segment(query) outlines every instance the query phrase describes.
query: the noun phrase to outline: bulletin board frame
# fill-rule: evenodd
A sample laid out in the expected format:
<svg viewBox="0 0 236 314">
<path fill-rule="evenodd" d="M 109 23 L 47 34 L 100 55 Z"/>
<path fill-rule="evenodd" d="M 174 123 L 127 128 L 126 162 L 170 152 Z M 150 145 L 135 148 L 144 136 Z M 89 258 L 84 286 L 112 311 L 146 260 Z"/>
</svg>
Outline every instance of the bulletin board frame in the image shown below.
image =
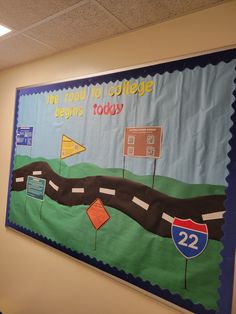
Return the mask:
<svg viewBox="0 0 236 314">
<path fill-rule="evenodd" d="M 14 122 L 11 165 L 9 179 L 8 200 L 6 218 L 6 226 L 23 233 L 81 261 L 135 286 L 176 305 L 196 313 L 207 313 L 205 314 L 221 313 L 230 314 L 231 310 L 234 273 L 234 266 L 236 235 L 236 210 L 235 206 L 236 200 L 236 196 L 234 192 L 236 184 L 236 115 L 235 111 L 236 105 L 236 89 L 233 90 L 233 102 L 231 105 L 234 111 L 231 117 L 232 125 L 229 131 L 232 135 L 229 141 L 230 149 L 228 156 L 230 161 L 227 166 L 228 171 L 228 175 L 226 179 L 228 185 L 226 189 L 226 199 L 224 203 L 226 210 L 224 214 L 224 223 L 222 229 L 223 236 L 221 240 L 223 247 L 221 251 L 222 261 L 220 265 L 221 272 L 219 290 L 218 310 L 207 309 L 201 304 L 197 304 L 188 299 L 186 299 L 168 289 L 161 288 L 158 284 L 154 285 L 148 281 L 119 269 L 115 266 L 90 256 L 67 247 L 39 233 L 19 224 L 10 218 L 11 212 L 11 200 L 13 188 L 13 182 L 15 178 L 13 174 L 17 143 L 17 133 L 19 114 L 20 100 L 27 95 L 49 93 L 55 90 L 79 88 L 81 86 L 96 86 L 124 80 L 138 79 L 140 77 L 151 77 L 157 74 L 160 75 L 167 73 L 181 72 L 187 69 L 203 68 L 209 65 L 216 65 L 220 63 L 228 63 L 236 59 L 236 49 L 230 49 L 213 53 L 155 65 L 120 72 L 74 80 L 30 87 L 18 88 L 16 92 L 16 105 Z M 83 142 L 78 149 L 85 148 Z M 118 112 L 122 108 L 118 108 L 114 112 Z M 27 140 L 24 137 L 23 143 Z M 233 82 L 236 83 L 236 77 Z M 96 110 L 94 106 L 93 113 Z M 111 217 L 106 217 L 107 220 Z"/>
</svg>

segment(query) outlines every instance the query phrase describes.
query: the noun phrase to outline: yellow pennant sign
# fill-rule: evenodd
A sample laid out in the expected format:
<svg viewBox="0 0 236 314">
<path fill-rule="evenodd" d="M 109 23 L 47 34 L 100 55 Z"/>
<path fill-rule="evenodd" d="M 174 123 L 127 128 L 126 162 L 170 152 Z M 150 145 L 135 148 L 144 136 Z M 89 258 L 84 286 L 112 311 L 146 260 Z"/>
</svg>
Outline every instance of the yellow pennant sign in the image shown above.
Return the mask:
<svg viewBox="0 0 236 314">
<path fill-rule="evenodd" d="M 60 158 L 63 159 L 64 159 L 73 155 L 78 154 L 86 150 L 86 148 L 77 142 L 68 137 L 69 136 L 64 135 L 62 136 L 61 151 Z"/>
</svg>

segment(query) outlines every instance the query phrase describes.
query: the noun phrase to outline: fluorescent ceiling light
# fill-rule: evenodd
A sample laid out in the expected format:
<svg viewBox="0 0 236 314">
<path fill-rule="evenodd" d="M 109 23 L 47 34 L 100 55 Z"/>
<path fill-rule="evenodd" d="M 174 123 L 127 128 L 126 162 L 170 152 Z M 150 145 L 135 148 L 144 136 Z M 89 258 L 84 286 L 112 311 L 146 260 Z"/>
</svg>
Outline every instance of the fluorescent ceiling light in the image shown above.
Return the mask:
<svg viewBox="0 0 236 314">
<path fill-rule="evenodd" d="M 10 32 L 12 31 L 8 28 L 2 25 L 0 25 L 0 36 L 2 36 Z"/>
</svg>

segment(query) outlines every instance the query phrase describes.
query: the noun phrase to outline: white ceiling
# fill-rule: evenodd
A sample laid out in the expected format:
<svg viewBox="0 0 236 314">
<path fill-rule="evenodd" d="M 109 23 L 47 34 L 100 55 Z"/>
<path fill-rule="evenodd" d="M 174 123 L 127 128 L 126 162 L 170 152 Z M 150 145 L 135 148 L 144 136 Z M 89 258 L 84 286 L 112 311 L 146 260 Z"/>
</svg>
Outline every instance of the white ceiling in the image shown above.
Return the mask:
<svg viewBox="0 0 236 314">
<path fill-rule="evenodd" d="M 167 20 L 220 4 L 225 0 L 79 0 L 0 0 L 0 23 L 12 29 L 12 32 L 0 38 L 0 70 L 12 66 L 47 56 L 67 49 L 84 45 L 96 41 L 108 38 L 142 27 L 155 23 L 160 23 Z"/>
</svg>

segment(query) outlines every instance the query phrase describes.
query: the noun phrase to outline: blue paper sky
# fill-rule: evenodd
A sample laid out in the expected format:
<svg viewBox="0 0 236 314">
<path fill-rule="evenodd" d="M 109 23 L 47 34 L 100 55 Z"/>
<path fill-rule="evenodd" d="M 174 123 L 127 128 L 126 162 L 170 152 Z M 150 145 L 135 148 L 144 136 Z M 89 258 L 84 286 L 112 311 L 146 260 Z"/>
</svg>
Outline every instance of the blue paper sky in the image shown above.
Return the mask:
<svg viewBox="0 0 236 314">
<path fill-rule="evenodd" d="M 80 154 L 68 158 L 64 160 L 69 166 L 83 162 L 92 163 L 105 168 L 123 168 L 123 140 L 125 127 L 156 126 L 163 126 L 163 138 L 161 158 L 157 160 L 156 174 L 174 178 L 186 182 L 192 183 L 225 184 L 225 178 L 227 174 L 226 166 L 228 162 L 227 153 L 229 149 L 228 141 L 230 137 L 229 129 L 231 125 L 230 115 L 232 115 L 233 85 L 235 61 L 227 63 L 222 62 L 217 65 L 209 65 L 204 68 L 198 67 L 175 72 L 135 79 L 131 79 L 129 83 L 153 80 L 154 84 L 153 92 L 148 92 L 141 96 L 137 94 L 133 95 L 108 96 L 108 90 L 111 84 L 118 86 L 119 82 L 97 85 L 103 91 L 101 99 L 91 98 L 92 86 L 86 86 L 86 99 L 67 103 L 63 102 L 66 93 L 76 93 L 82 89 L 78 88 L 21 96 L 19 100 L 18 121 L 16 126 L 33 126 L 33 147 L 18 146 L 15 154 L 52 159 L 60 157 L 61 140 L 63 133 L 86 147 L 86 151 Z M 126 157 L 126 169 L 140 175 L 153 173 L 153 160 L 146 158 L 136 158 Z M 83 111 L 83 116 L 73 116 L 68 119 L 55 117 L 55 108 L 76 107 Z M 121 112 L 113 115 L 107 114 L 98 115 L 94 105 L 100 105 L 105 106 L 108 102 L 112 105 L 116 104 L 123 105 Z M 59 105 L 47 104 L 49 94 L 59 97 Z"/>
</svg>

